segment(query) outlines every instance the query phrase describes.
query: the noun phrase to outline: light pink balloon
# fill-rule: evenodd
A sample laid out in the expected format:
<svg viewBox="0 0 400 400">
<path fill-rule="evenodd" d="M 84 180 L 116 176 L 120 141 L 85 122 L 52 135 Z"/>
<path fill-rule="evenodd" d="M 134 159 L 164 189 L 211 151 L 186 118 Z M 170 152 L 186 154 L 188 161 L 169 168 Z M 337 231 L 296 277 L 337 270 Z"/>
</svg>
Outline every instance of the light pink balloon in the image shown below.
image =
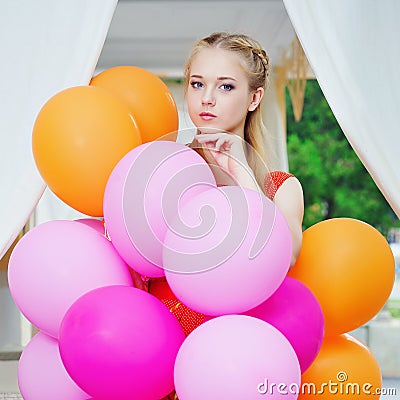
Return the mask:
<svg viewBox="0 0 400 400">
<path fill-rule="evenodd" d="M 107 183 L 104 198 L 104 215 L 106 226 L 114 246 L 127 263 L 136 271 L 148 277 L 160 277 L 165 275 L 162 267 L 162 243 L 169 224 L 178 212 L 179 204 L 184 203 L 197 194 L 216 186 L 215 179 L 208 165 L 200 155 L 188 147 L 174 142 L 160 140 L 140 145 L 123 157 L 112 172 Z"/>
<path fill-rule="evenodd" d="M 243 312 L 256 306 L 266 300 L 281 284 L 290 266 L 291 254 L 291 234 L 284 218 L 272 201 L 262 194 L 252 190 L 235 186 L 207 190 L 194 197 L 180 209 L 179 218 L 173 223 L 164 240 L 163 262 L 167 280 L 174 294 L 186 305 L 194 310 L 207 315 L 219 315 Z"/>
<path fill-rule="evenodd" d="M 127 266 L 115 250 L 110 241 L 93 229 L 81 223 L 60 220 L 47 222 L 32 229 L 19 241 L 11 255 L 8 273 L 8 277 L 11 294 L 16 304 L 24 315 L 36 326 L 53 337 L 58 337 L 60 323 L 70 305 L 79 297 L 90 290 L 100 287 L 111 285 L 120 285 L 133 286 L 132 280 Z"/>
<path fill-rule="evenodd" d="M 53 338 L 41 332 L 39 332 L 33 337 L 24 350 L 19 361 L 18 372 L 18 380 L 20 392 L 25 400 L 86 400 L 90 396 L 81 390 L 67 373 L 62 362 L 59 351 L 58 342 Z"/>
<path fill-rule="evenodd" d="M 186 400 L 222 399 L 237 400 L 248 400 L 279 399 L 292 400 L 297 399 L 297 394 L 292 393 L 300 386 L 300 369 L 295 352 L 285 337 L 275 328 L 263 321 L 252 317 L 240 315 L 230 315 L 214 318 L 195 329 L 185 340 L 178 353 L 175 364 L 174 374 L 175 388 L 179 399 Z M 280 383 L 281 393 L 277 390 Z"/>
</svg>

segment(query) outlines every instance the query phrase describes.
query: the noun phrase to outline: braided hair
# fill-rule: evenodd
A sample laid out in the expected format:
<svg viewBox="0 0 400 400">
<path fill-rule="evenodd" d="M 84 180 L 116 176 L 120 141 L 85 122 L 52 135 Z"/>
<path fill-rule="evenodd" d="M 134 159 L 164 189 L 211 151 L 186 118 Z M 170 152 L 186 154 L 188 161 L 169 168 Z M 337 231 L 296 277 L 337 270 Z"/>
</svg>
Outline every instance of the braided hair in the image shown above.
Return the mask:
<svg viewBox="0 0 400 400">
<path fill-rule="evenodd" d="M 198 41 L 194 46 L 184 68 L 184 75 L 186 79 L 187 86 L 189 82 L 191 63 L 195 56 L 204 48 L 218 48 L 236 53 L 248 78 L 249 90 L 253 91 L 260 87 L 266 89 L 268 85 L 268 79 L 270 67 L 270 62 L 267 53 L 257 41 L 244 34 L 230 34 L 223 32 L 217 32 Z M 244 130 L 244 139 L 248 143 L 251 150 L 247 155 L 248 162 L 254 173 L 258 184 L 263 188 L 267 163 L 265 142 L 266 130 L 262 118 L 261 108 L 257 107 L 254 111 L 249 111 L 246 118 Z"/>
</svg>

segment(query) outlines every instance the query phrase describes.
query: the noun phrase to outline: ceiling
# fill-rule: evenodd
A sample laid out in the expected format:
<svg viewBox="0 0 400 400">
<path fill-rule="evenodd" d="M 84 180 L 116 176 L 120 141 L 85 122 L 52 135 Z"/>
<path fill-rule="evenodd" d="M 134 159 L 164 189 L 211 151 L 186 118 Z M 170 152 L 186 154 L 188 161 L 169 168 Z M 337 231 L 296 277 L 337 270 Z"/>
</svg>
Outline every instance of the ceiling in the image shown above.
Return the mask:
<svg viewBox="0 0 400 400">
<path fill-rule="evenodd" d="M 165 77 L 181 77 L 183 65 L 191 47 L 195 41 L 216 31 L 226 31 L 234 33 L 245 33 L 258 40 L 268 52 L 273 65 L 277 65 L 283 52 L 290 44 L 294 38 L 295 34 L 282 0 L 251 0 L 247 1 L 225 0 L 214 1 L 206 0 L 119 0 L 97 67 L 97 72 L 118 65 L 135 65 L 149 70 Z"/>
</svg>

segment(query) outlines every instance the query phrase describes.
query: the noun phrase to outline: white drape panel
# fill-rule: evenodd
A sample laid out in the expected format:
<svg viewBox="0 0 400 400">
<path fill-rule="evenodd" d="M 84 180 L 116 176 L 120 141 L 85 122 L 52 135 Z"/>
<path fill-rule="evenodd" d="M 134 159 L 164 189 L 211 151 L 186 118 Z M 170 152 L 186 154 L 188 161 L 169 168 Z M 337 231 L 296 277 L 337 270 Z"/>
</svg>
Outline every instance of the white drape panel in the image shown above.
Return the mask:
<svg viewBox="0 0 400 400">
<path fill-rule="evenodd" d="M 400 216 L 400 131 L 399 127 L 400 107 L 400 46 L 398 42 L 400 38 L 400 1 L 394 0 L 283 0 L 291 20 L 310 63 L 327 100 L 348 140 L 395 212 Z"/>
<path fill-rule="evenodd" d="M 26 222 L 43 192 L 45 186 L 36 169 L 31 150 L 31 134 L 35 118 L 43 104 L 54 94 L 68 87 L 85 84 L 90 81 L 103 45 L 118 0 L 70 0 L 66 1 L 40 0 L 17 0 L 1 2 L 0 9 L 0 167 L 0 257 L 4 254 Z"/>
<path fill-rule="evenodd" d="M 263 108 L 263 119 L 267 130 L 266 147 L 270 165 L 269 165 L 272 170 L 288 171 L 288 160 L 286 148 L 286 127 L 284 123 L 278 101 L 279 94 L 277 92 L 277 88 L 275 84 L 274 76 L 272 76 L 262 104 Z"/>
<path fill-rule="evenodd" d="M 57 220 L 73 220 L 81 218 L 91 218 L 81 213 L 69 206 L 60 199 L 47 187 L 46 187 L 35 209 L 34 218 L 32 218 L 31 223 L 33 226 L 39 225 L 48 221 Z"/>
</svg>

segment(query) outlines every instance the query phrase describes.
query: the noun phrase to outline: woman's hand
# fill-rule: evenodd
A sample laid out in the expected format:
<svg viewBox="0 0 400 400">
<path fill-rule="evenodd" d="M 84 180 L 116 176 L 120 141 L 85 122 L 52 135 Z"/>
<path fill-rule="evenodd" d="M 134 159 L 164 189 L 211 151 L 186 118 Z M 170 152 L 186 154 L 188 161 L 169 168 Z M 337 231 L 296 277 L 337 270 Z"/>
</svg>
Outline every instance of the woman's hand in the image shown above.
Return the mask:
<svg viewBox="0 0 400 400">
<path fill-rule="evenodd" d="M 245 153 L 243 140 L 240 136 L 233 134 L 222 132 L 220 133 L 201 133 L 196 135 L 195 139 L 199 144 L 203 145 L 204 152 L 209 162 L 213 163 L 225 173 L 229 175 L 233 179 L 235 184 L 247 187 L 257 191 L 261 191 L 254 177 L 253 172 L 248 164 Z"/>
<path fill-rule="evenodd" d="M 217 166 L 221 168 L 234 178 L 240 173 L 241 169 L 248 167 L 247 161 L 244 152 L 242 140 L 238 135 L 236 135 L 223 132 L 221 133 L 205 133 L 197 134 L 195 137 L 198 143 L 205 146 L 207 155 L 211 155 L 211 160 L 215 162 Z"/>
</svg>

